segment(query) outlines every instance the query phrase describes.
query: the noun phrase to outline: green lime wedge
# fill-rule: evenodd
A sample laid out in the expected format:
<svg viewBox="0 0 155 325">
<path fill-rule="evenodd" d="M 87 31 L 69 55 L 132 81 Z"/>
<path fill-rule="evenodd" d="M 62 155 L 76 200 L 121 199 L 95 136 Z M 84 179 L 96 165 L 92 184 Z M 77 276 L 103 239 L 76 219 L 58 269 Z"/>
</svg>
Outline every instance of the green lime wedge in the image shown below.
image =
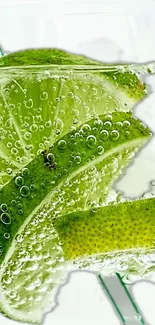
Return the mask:
<svg viewBox="0 0 155 325">
<path fill-rule="evenodd" d="M 0 259 L 1 263 L 0 276 L 0 307 L 2 312 L 10 318 L 31 323 L 41 323 L 44 312 L 50 310 L 54 303 L 53 297 L 58 285 L 66 279 L 68 271 L 73 267 L 71 260 L 73 256 L 67 257 L 64 242 L 64 237 L 57 224 L 57 219 L 63 220 L 67 214 L 81 213 L 85 215 L 86 211 L 95 211 L 106 204 L 113 183 L 121 174 L 124 169 L 131 161 L 135 154 L 150 138 L 150 131 L 138 120 L 134 118 L 130 112 L 134 105 L 146 95 L 146 89 L 135 74 L 123 70 L 121 66 L 111 66 L 59 50 L 29 50 L 11 54 L 0 59 L 1 82 L 0 87 L 0 219 Z M 121 244 L 118 249 L 122 250 Z"/>
</svg>

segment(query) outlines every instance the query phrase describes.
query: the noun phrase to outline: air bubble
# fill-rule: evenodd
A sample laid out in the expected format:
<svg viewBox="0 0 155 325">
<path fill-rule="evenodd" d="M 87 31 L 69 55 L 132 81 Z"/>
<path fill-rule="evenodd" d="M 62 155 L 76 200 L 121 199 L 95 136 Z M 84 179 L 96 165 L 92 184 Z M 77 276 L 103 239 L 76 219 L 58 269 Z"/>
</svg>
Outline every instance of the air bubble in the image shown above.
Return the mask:
<svg viewBox="0 0 155 325">
<path fill-rule="evenodd" d="M 21 234 L 17 234 L 15 238 L 15 239 L 17 243 L 21 243 L 23 240 L 23 235 Z"/>
<path fill-rule="evenodd" d="M 0 207 L 3 212 L 6 212 L 8 208 L 7 205 L 8 204 L 3 203 L 3 205 L 2 203 Z"/>
<path fill-rule="evenodd" d="M 48 93 L 46 92 L 42 92 L 40 95 L 40 99 L 43 100 L 47 100 L 48 98 Z"/>
<path fill-rule="evenodd" d="M 23 210 L 21 209 L 19 209 L 18 212 L 18 214 L 22 215 L 23 214 Z"/>
<path fill-rule="evenodd" d="M 139 124 L 139 128 L 142 132 L 143 131 L 147 128 L 146 127 L 141 121 Z"/>
<path fill-rule="evenodd" d="M 97 149 L 97 153 L 100 155 L 104 153 L 104 148 L 102 146 L 98 146 Z"/>
<path fill-rule="evenodd" d="M 99 207 L 99 205 L 95 202 L 94 201 L 91 205 L 91 211 L 95 213 L 98 211 Z"/>
<path fill-rule="evenodd" d="M 130 132 L 129 131 L 125 131 L 125 135 L 127 138 L 130 134 Z"/>
<path fill-rule="evenodd" d="M 50 153 L 47 155 L 48 162 L 49 161 L 51 163 L 53 163 L 55 161 L 55 157 L 54 154 Z"/>
<path fill-rule="evenodd" d="M 58 143 L 58 148 L 61 150 L 65 150 L 66 148 L 66 141 L 64 140 L 60 140 Z"/>
<path fill-rule="evenodd" d="M 95 147 L 96 143 L 96 137 L 92 135 L 89 135 L 86 140 L 86 141 L 88 148 L 93 149 Z"/>
<path fill-rule="evenodd" d="M 105 117 L 107 121 L 112 121 L 112 115 L 111 114 L 107 114 Z"/>
<path fill-rule="evenodd" d="M 45 122 L 45 126 L 46 128 L 50 128 L 52 124 L 51 120 Z"/>
<path fill-rule="evenodd" d="M 104 126 L 106 129 L 110 129 L 112 127 L 112 123 L 110 121 L 106 121 L 105 123 L 104 121 Z"/>
<path fill-rule="evenodd" d="M 32 135 L 30 132 L 26 132 L 24 135 L 24 139 L 27 140 L 31 139 Z"/>
<path fill-rule="evenodd" d="M 24 288 L 28 291 L 32 291 L 36 288 L 35 287 L 33 283 L 31 283 L 24 286 Z"/>
<path fill-rule="evenodd" d="M 35 184 L 31 184 L 30 186 L 30 190 L 33 191 L 37 190 L 36 189 L 36 188 Z"/>
<path fill-rule="evenodd" d="M 130 122 L 127 120 L 123 122 L 123 127 L 125 130 L 129 129 L 130 125 Z"/>
<path fill-rule="evenodd" d="M 90 133 L 91 129 L 90 125 L 88 124 L 84 124 L 81 128 L 81 130 L 83 134 L 84 135 L 88 135 Z"/>
<path fill-rule="evenodd" d="M 32 108 L 33 106 L 33 100 L 31 98 L 29 99 L 28 100 L 23 102 L 26 108 Z"/>
<path fill-rule="evenodd" d="M 12 173 L 12 169 L 11 168 L 7 168 L 6 171 L 8 175 L 11 175 Z"/>
<path fill-rule="evenodd" d="M 26 176 L 30 174 L 30 172 L 28 168 L 26 167 L 22 169 L 22 176 Z"/>
<path fill-rule="evenodd" d="M 78 119 L 76 118 L 73 119 L 73 124 L 77 124 L 78 123 Z"/>
<path fill-rule="evenodd" d="M 36 132 L 38 130 L 38 126 L 36 124 L 32 124 L 30 127 L 30 131 L 32 132 Z"/>
<path fill-rule="evenodd" d="M 12 200 L 11 203 L 12 205 L 16 205 L 16 200 Z"/>
<path fill-rule="evenodd" d="M 97 89 L 93 87 L 92 89 L 91 87 L 91 92 L 94 96 L 95 95 L 97 94 Z"/>
<path fill-rule="evenodd" d="M 44 131 L 44 126 L 42 125 L 40 125 L 39 128 L 40 131 Z"/>
<path fill-rule="evenodd" d="M 114 141 L 116 141 L 119 137 L 119 132 L 117 130 L 113 130 L 110 134 L 111 139 Z"/>
<path fill-rule="evenodd" d="M 18 140 L 15 142 L 15 146 L 18 148 L 21 148 L 21 144 L 20 140 Z"/>
<path fill-rule="evenodd" d="M 60 134 L 61 130 L 62 132 L 63 127 L 63 123 L 61 119 L 57 119 L 54 123 L 54 126 L 56 130 L 56 132 L 55 130 L 56 134 Z"/>
<path fill-rule="evenodd" d="M 21 186 L 24 185 L 24 180 L 21 176 L 17 176 L 15 179 L 15 183 L 17 186 Z"/>
<path fill-rule="evenodd" d="M 5 274 L 4 275 L 2 278 L 2 282 L 6 284 L 11 284 L 12 280 L 12 279 L 9 275 Z"/>
<path fill-rule="evenodd" d="M 12 147 L 12 143 L 10 142 L 8 142 L 7 145 L 8 148 L 11 148 Z"/>
<path fill-rule="evenodd" d="M 100 136 L 103 141 L 107 140 L 109 135 L 109 132 L 107 130 L 103 130 L 100 132 Z"/>
<path fill-rule="evenodd" d="M 30 195 L 30 191 L 29 187 L 25 186 L 22 186 L 20 190 L 21 195 L 24 197 L 28 197 Z"/>
<path fill-rule="evenodd" d="M 5 239 L 9 239 L 10 238 L 10 234 L 8 233 L 4 233 L 4 237 Z"/>
<path fill-rule="evenodd" d="M 72 98 L 74 98 L 74 93 L 73 92 L 69 92 L 67 95 L 67 97 Z"/>
<path fill-rule="evenodd" d="M 7 224 L 5 225 L 11 224 L 11 218 L 9 214 L 7 213 L 2 213 L 0 217 L 1 220 L 3 224 Z"/>
<path fill-rule="evenodd" d="M 98 119 L 97 118 L 94 122 L 94 124 L 98 129 L 98 127 L 102 127 L 103 125 L 103 124 L 102 120 Z"/>
<path fill-rule="evenodd" d="M 11 153 L 15 155 L 17 155 L 18 151 L 17 148 L 13 147 L 11 150 Z"/>
<path fill-rule="evenodd" d="M 121 122 L 117 122 L 115 125 L 118 130 L 122 128 L 123 127 L 123 123 Z"/>
<path fill-rule="evenodd" d="M 81 163 L 81 157 L 80 156 L 76 156 L 74 159 L 74 160 L 77 165 Z"/>
</svg>

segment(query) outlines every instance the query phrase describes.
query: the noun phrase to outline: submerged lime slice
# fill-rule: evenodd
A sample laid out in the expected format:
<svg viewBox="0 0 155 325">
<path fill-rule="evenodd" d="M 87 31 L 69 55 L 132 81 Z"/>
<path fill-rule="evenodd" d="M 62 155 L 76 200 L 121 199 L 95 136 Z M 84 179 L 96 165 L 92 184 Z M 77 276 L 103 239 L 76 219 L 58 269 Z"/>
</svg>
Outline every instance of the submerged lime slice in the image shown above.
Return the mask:
<svg viewBox="0 0 155 325">
<path fill-rule="evenodd" d="M 1 85 L 0 94 L 0 162 L 1 183 L 0 200 L 0 259 L 1 263 L 0 280 L 0 305 L 1 311 L 11 318 L 34 323 L 38 323 L 42 321 L 43 312 L 51 308 L 55 289 L 66 277 L 71 265 L 66 260 L 59 234 L 54 226 L 54 221 L 67 214 L 90 209 L 94 211 L 100 206 L 105 205 L 113 183 L 130 162 L 134 155 L 150 137 L 150 131 L 129 112 L 138 101 L 146 95 L 145 88 L 135 74 L 123 71 L 122 67 L 112 67 L 58 50 L 30 50 L 6 56 L 0 60 Z"/>
</svg>

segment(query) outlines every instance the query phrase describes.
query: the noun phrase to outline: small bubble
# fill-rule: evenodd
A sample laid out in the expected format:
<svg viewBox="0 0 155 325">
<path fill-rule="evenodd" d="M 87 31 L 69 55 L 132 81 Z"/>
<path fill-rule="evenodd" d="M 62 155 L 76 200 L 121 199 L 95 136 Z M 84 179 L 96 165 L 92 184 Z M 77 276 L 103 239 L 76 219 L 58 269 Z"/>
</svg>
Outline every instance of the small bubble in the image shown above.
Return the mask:
<svg viewBox="0 0 155 325">
<path fill-rule="evenodd" d="M 18 149 L 14 147 L 11 149 L 11 153 L 14 155 L 17 155 L 18 151 Z"/>
<path fill-rule="evenodd" d="M 27 140 L 31 139 L 32 135 L 30 132 L 26 132 L 24 135 L 24 139 Z"/>
<path fill-rule="evenodd" d="M 109 135 L 108 131 L 107 130 L 103 130 L 100 132 L 100 136 L 103 141 L 107 140 Z"/>
<path fill-rule="evenodd" d="M 19 209 L 18 212 L 18 214 L 22 215 L 23 214 L 23 210 L 21 209 Z"/>
<path fill-rule="evenodd" d="M 130 125 L 130 122 L 127 120 L 123 122 L 123 127 L 125 130 L 129 129 Z"/>
<path fill-rule="evenodd" d="M 22 208 L 22 204 L 20 202 L 17 206 L 18 208 Z"/>
<path fill-rule="evenodd" d="M 15 143 L 15 147 L 20 148 L 21 148 L 21 144 L 20 140 L 17 140 Z"/>
<path fill-rule="evenodd" d="M 30 131 L 32 132 L 36 132 L 38 130 L 38 126 L 36 124 L 32 124 L 30 127 Z"/>
<path fill-rule="evenodd" d="M 110 134 L 111 139 L 114 141 L 116 141 L 119 137 L 119 132 L 117 130 L 113 130 Z"/>
<path fill-rule="evenodd" d="M 80 164 L 81 162 L 81 157 L 80 156 L 76 156 L 74 159 L 74 160 L 76 164 Z"/>
<path fill-rule="evenodd" d="M 73 124 L 77 124 L 78 123 L 78 119 L 76 118 L 73 119 Z"/>
<path fill-rule="evenodd" d="M 93 167 L 90 167 L 88 173 L 91 175 L 95 175 L 97 172 L 97 170 L 95 166 L 91 166 Z"/>
<path fill-rule="evenodd" d="M 51 120 L 45 122 L 45 126 L 46 128 L 50 128 L 52 124 Z"/>
<path fill-rule="evenodd" d="M 63 123 L 61 119 L 57 119 L 54 123 L 54 127 L 56 131 L 55 130 L 56 134 L 60 134 L 61 130 L 62 132 L 63 127 Z"/>
<path fill-rule="evenodd" d="M 8 175 L 11 175 L 12 173 L 12 169 L 11 168 L 7 168 L 6 171 Z"/>
<path fill-rule="evenodd" d="M 73 92 L 69 92 L 67 95 L 67 97 L 72 98 L 74 98 L 74 93 Z"/>
<path fill-rule="evenodd" d="M 11 224 L 11 218 L 9 214 L 7 213 L 2 213 L 0 217 L 1 220 L 3 224 L 7 224 L 5 225 Z"/>
<path fill-rule="evenodd" d="M 21 234 L 17 234 L 15 238 L 15 239 L 17 243 L 21 243 L 23 240 L 23 235 Z"/>
<path fill-rule="evenodd" d="M 91 87 L 91 92 L 94 96 L 95 95 L 97 94 L 97 89 L 93 87 L 92 89 Z"/>
<path fill-rule="evenodd" d="M 12 143 L 10 142 L 8 142 L 7 145 L 8 148 L 11 148 L 12 147 Z"/>
<path fill-rule="evenodd" d="M 50 153 L 47 155 L 48 162 L 49 161 L 51 163 L 53 163 L 55 161 L 55 157 L 54 154 Z"/>
<path fill-rule="evenodd" d="M 4 233 L 4 237 L 5 239 L 9 239 L 10 238 L 10 234 L 8 233 Z"/>
<path fill-rule="evenodd" d="M 29 99 L 28 100 L 23 102 L 26 108 L 32 108 L 33 106 L 33 100 L 31 98 Z"/>
<path fill-rule="evenodd" d="M 25 186 L 22 186 L 20 190 L 21 195 L 24 197 L 28 197 L 30 195 L 30 191 L 29 187 Z"/>
<path fill-rule="evenodd" d="M 3 212 L 6 212 L 8 208 L 7 205 L 8 204 L 3 203 L 3 205 L 2 203 L 0 207 Z"/>
<path fill-rule="evenodd" d="M 40 95 L 40 99 L 43 100 L 47 100 L 48 98 L 48 93 L 46 92 L 42 92 Z"/>
<path fill-rule="evenodd" d="M 28 291 L 32 291 L 36 288 L 35 287 L 33 283 L 31 283 L 24 286 L 24 288 Z"/>
<path fill-rule="evenodd" d="M 102 120 L 98 119 L 96 119 L 94 120 L 94 124 L 98 129 L 98 127 L 102 127 L 103 125 L 103 124 Z"/>
<path fill-rule="evenodd" d="M 22 176 L 26 176 L 30 174 L 30 172 L 28 168 L 26 167 L 22 169 Z"/>
<path fill-rule="evenodd" d="M 98 154 L 100 155 L 104 153 L 104 148 L 102 146 L 98 146 L 97 149 Z"/>
<path fill-rule="evenodd" d="M 125 131 L 125 135 L 127 138 L 130 134 L 130 132 L 129 131 Z"/>
<path fill-rule="evenodd" d="M 30 186 L 30 190 L 33 191 L 37 190 L 36 189 L 36 188 L 35 184 L 31 184 Z"/>
<path fill-rule="evenodd" d="M 17 186 L 21 186 L 24 185 L 24 180 L 21 176 L 17 176 L 15 179 L 15 183 Z"/>
<path fill-rule="evenodd" d="M 147 128 L 146 127 L 141 121 L 139 124 L 139 128 L 142 132 L 143 131 Z"/>
<path fill-rule="evenodd" d="M 12 205 L 16 205 L 16 200 L 12 200 L 11 203 Z"/>
<path fill-rule="evenodd" d="M 40 125 L 39 128 L 40 131 L 44 131 L 44 126 L 42 125 Z"/>
<path fill-rule="evenodd" d="M 95 202 L 94 201 L 91 205 L 91 211 L 95 213 L 98 211 L 99 207 L 99 205 Z"/>
<path fill-rule="evenodd" d="M 65 150 L 66 148 L 66 141 L 64 140 L 60 140 L 58 143 L 58 148 L 61 150 Z"/>
<path fill-rule="evenodd" d="M 107 114 L 105 117 L 107 121 L 112 121 L 112 115 L 111 114 Z"/>
<path fill-rule="evenodd" d="M 10 284 L 12 281 L 12 279 L 9 275 L 5 274 L 4 275 L 2 278 L 2 282 L 6 284 Z"/>
<path fill-rule="evenodd" d="M 86 136 L 90 133 L 91 129 L 90 125 L 88 124 L 84 124 L 81 128 L 81 130 L 84 136 L 85 134 Z"/>
<path fill-rule="evenodd" d="M 123 123 L 121 122 L 117 122 L 115 125 L 118 130 L 122 128 L 123 127 Z"/>
<path fill-rule="evenodd" d="M 106 121 L 105 123 L 104 121 L 104 126 L 106 129 L 110 129 L 112 127 L 112 123 L 110 121 Z"/>
<path fill-rule="evenodd" d="M 96 143 L 96 137 L 92 135 L 89 135 L 86 140 L 86 141 L 88 148 L 93 149 L 95 147 Z"/>
</svg>

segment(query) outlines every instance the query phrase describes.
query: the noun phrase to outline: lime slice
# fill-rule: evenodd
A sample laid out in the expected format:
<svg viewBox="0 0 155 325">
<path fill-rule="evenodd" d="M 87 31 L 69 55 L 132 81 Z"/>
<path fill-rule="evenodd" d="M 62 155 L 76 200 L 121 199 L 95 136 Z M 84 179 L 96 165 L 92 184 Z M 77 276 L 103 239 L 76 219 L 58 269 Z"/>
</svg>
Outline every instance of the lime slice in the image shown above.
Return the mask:
<svg viewBox="0 0 155 325">
<path fill-rule="evenodd" d="M 141 274 L 145 273 L 151 266 L 154 261 L 153 253 L 154 251 L 155 229 L 155 198 L 144 199 L 126 202 L 119 204 L 111 205 L 96 209 L 96 211 L 89 210 L 76 212 L 62 216 L 54 221 L 54 226 L 61 242 L 65 260 L 76 260 L 76 267 L 86 268 L 97 271 L 104 271 L 104 266 L 111 273 L 119 271 L 121 273 L 127 274 L 134 270 L 135 273 L 141 272 Z M 147 260 L 146 257 L 149 253 L 149 257 Z"/>
<path fill-rule="evenodd" d="M 0 212 L 0 251 L 1 255 L 0 288 L 1 293 L 0 304 L 1 311 L 11 318 L 34 323 L 38 323 L 42 321 L 43 312 L 49 310 L 53 304 L 54 291 L 59 284 L 66 279 L 68 270 L 72 267 L 66 260 L 60 239 L 53 224 L 55 220 L 67 214 L 85 210 L 89 207 L 94 211 L 99 206 L 105 205 L 111 186 L 131 160 L 133 156 L 150 137 L 150 131 L 128 111 L 132 109 L 134 104 L 146 95 L 145 88 L 135 74 L 125 71 L 119 66 L 109 66 L 58 50 L 30 50 L 9 55 L 0 59 L 1 86 L 0 91 L 0 169 L 1 173 Z"/>
<path fill-rule="evenodd" d="M 123 71 L 122 67 L 116 66 L 112 67 L 77 55 L 71 55 L 61 50 L 29 50 L 7 55 L 0 59 L 1 70 L 0 105 L 0 185 L 2 186 L 14 176 L 17 170 L 26 164 L 44 149 L 50 145 L 60 137 L 67 133 L 70 129 L 74 129 L 86 121 L 99 114 L 103 114 L 118 110 L 125 111 L 131 110 L 135 104 L 146 95 L 146 91 L 145 87 L 139 80 L 135 74 L 127 71 Z M 44 64 L 50 64 L 48 67 Z"/>
</svg>

